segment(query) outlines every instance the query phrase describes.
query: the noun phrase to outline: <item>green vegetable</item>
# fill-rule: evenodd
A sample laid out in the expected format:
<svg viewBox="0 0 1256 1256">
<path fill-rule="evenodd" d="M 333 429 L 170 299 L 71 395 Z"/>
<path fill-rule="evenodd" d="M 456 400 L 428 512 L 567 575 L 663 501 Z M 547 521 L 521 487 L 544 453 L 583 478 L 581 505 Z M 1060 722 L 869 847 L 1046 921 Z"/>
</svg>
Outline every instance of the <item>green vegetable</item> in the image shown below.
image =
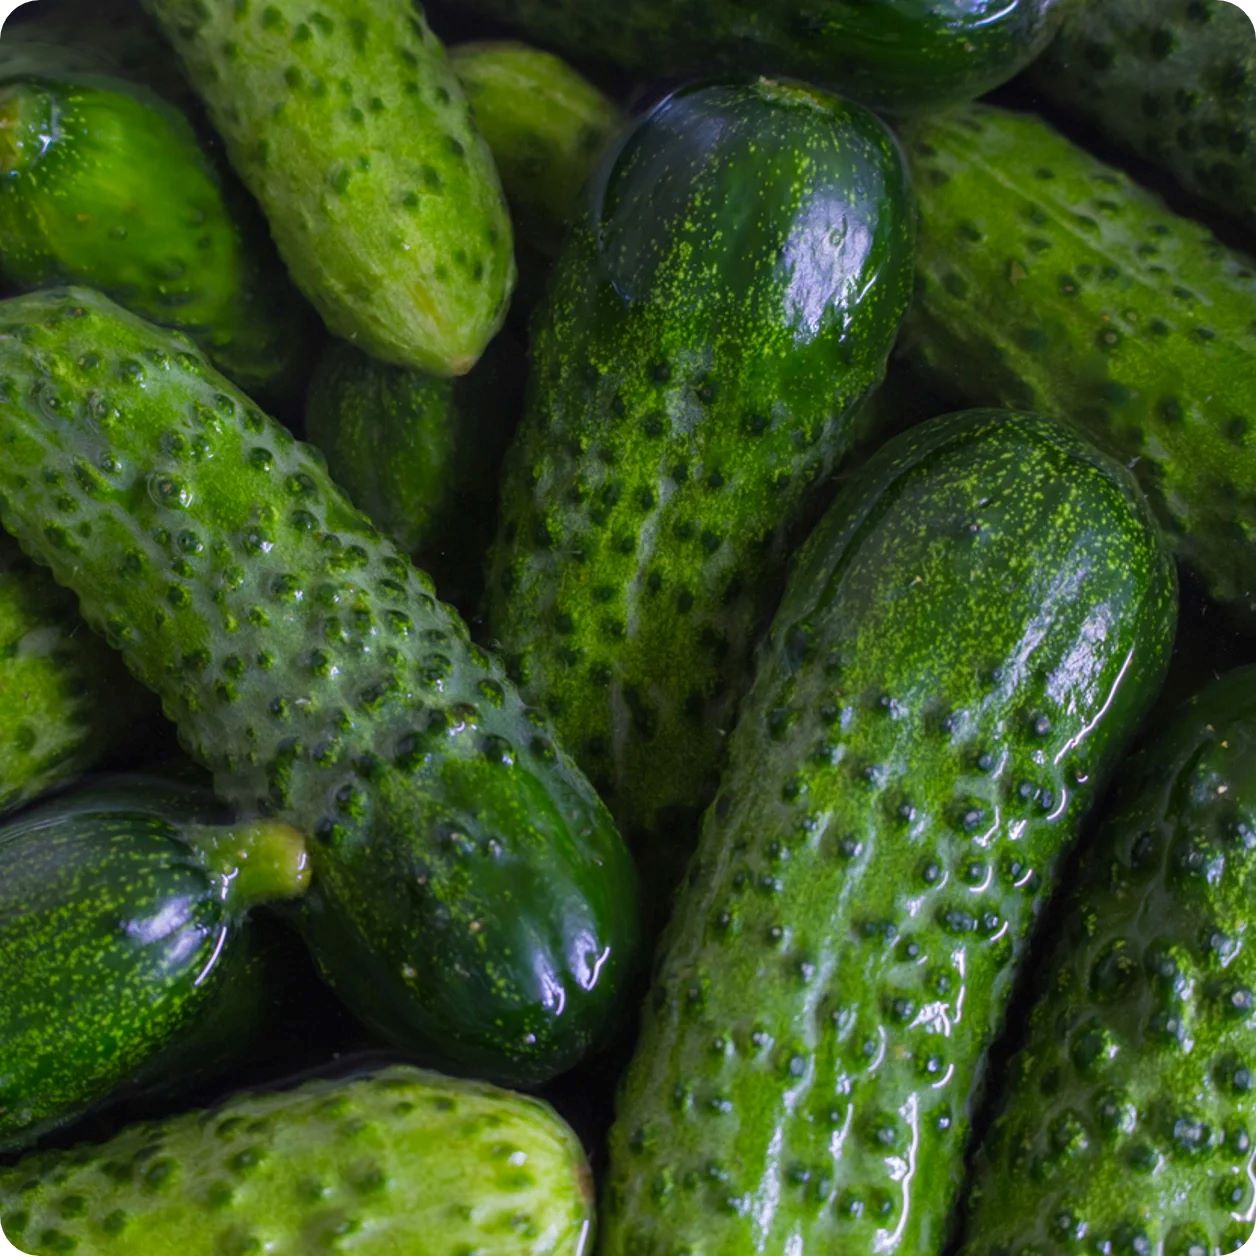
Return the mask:
<svg viewBox="0 0 1256 1256">
<path fill-rule="evenodd" d="M 28 1145 L 39 1135 L 82 1114 L 124 1086 L 168 1075 L 181 1037 L 212 1032 L 222 1046 L 219 1021 L 227 1004 L 248 1010 L 257 964 L 243 931 L 243 916 L 257 903 L 298 896 L 309 882 L 308 860 L 300 834 L 271 819 L 231 825 L 205 823 L 208 799 L 169 785 L 136 782 L 101 793 L 88 791 L 43 804 L 0 826 L 0 985 L 0 1151 Z"/>
<path fill-rule="evenodd" d="M 1077 423 L 1108 452 L 1133 466 L 1176 550 L 1202 576 L 1213 596 L 1256 611 L 1256 269 L 1248 258 L 1225 249 L 1202 228 L 1167 212 L 1160 202 L 1032 117 L 975 106 L 910 128 L 907 138 L 919 199 L 918 293 L 905 335 L 909 355 L 941 388 L 972 403 L 1022 406 Z"/>
<path fill-rule="evenodd" d="M 592 1223 L 588 1170 L 577 1139 L 546 1105 L 530 1098 L 397 1065 L 348 1080 L 315 1079 L 285 1092 L 238 1095 L 217 1108 L 131 1126 L 101 1145 L 32 1154 L 0 1174 L 0 1213 L 12 1242 L 41 1253 L 72 1250 L 95 1256 L 212 1256 L 253 1251 L 297 1255 L 346 1250 L 364 1256 L 411 1252 L 492 1256 L 579 1256 L 587 1252 Z"/>
<path fill-rule="evenodd" d="M 1034 92 L 1121 147 L 1160 166 L 1191 193 L 1256 228 L 1256 39 L 1251 21 L 1242 9 L 1218 0 L 1103 0 L 1078 6 L 1030 77 Z"/>
<path fill-rule="evenodd" d="M 1176 605 L 1173 569 L 1132 477 L 1065 428 L 1031 415 L 979 410 L 933 420 L 885 446 L 835 503 L 799 556 L 730 741 L 728 766 L 660 951 L 660 964 L 612 1134 L 603 1249 L 605 1255 L 866 1252 L 929 1256 L 943 1251 L 962 1172 L 971 1105 L 1033 918 L 1088 805 L 1160 685 L 1172 643 Z"/>
<path fill-rule="evenodd" d="M 291 392 L 301 364 L 305 317 L 250 206 L 217 172 L 182 115 L 145 89 L 108 77 L 63 75 L 0 82 L 0 272 L 12 283 L 26 289 L 73 281 L 101 289 L 137 313 L 190 334 L 228 375 L 248 390 L 281 396 Z"/>
<path fill-rule="evenodd" d="M 911 276 L 910 217 L 904 169 L 891 136 L 872 115 L 818 89 L 764 80 L 680 90 L 638 123 L 596 172 L 533 327 L 531 394 L 518 442 L 508 458 L 498 541 L 489 571 L 488 625 L 531 699 L 551 711 L 561 738 L 594 779 L 643 856 L 660 907 L 693 844 L 699 812 L 714 791 L 724 734 L 746 680 L 751 642 L 775 599 L 790 538 L 815 498 L 815 488 L 849 446 L 853 408 L 880 379 L 907 299 Z"/>
<path fill-rule="evenodd" d="M 325 976 L 347 1004 L 377 1032 L 461 1070 L 535 1081 L 568 1067 L 607 1029 L 636 944 L 634 870 L 603 806 L 489 657 L 470 643 L 462 620 L 435 599 L 430 581 L 379 535 L 331 482 L 320 457 L 255 408 L 178 335 L 152 326 L 87 290 L 53 290 L 0 302 L 0 510 L 7 528 L 79 595 L 85 616 L 123 653 L 132 672 L 160 694 L 187 750 L 214 771 L 218 795 L 244 809 L 272 813 L 310 835 L 314 883 L 300 910 L 300 925 Z"/>
<path fill-rule="evenodd" d="M 214 0 L 143 0 L 176 48 L 240 176 L 261 204 L 289 271 L 333 332 L 382 360 L 447 376 L 469 371 L 504 319 L 514 276 L 510 222 L 490 151 L 472 125 L 465 97 L 443 48 L 410 0 L 324 0 L 314 9 L 301 0 L 237 4 Z"/>
<path fill-rule="evenodd" d="M 744 0 L 635 0 L 617 5 L 603 0 L 472 0 L 471 6 L 515 24 L 535 40 L 579 58 L 599 57 L 641 75 L 678 75 L 728 70 L 787 74 L 829 85 L 877 109 L 922 109 L 972 99 L 1012 77 L 1047 44 L 1069 2 L 1065 0 L 794 0 L 790 3 L 748 3 Z"/>
<path fill-rule="evenodd" d="M 130 679 L 116 654 L 80 620 L 73 596 L 56 585 L 49 575 L 25 558 L 12 539 L 0 535 L 0 812 L 8 811 L 81 774 L 114 753 L 119 746 L 139 740 L 158 714 L 150 695 Z"/>
<path fill-rule="evenodd" d="M 454 68 L 474 109 L 476 125 L 490 146 L 522 237 L 548 254 L 557 251 L 581 190 L 604 144 L 622 123 L 620 109 L 596 87 L 558 57 L 523 44 L 506 42 L 465 43 L 450 50 Z"/>
<path fill-rule="evenodd" d="M 1020 1049 L 996 1085 L 997 1117 L 979 1152 L 962 1251 L 968 1256 L 1028 1251 L 1146 1252 L 1162 1256 L 1234 1252 L 1252 1237 L 1253 1010 L 1256 958 L 1246 941 L 1256 887 L 1256 667 L 1225 675 L 1183 708 L 1169 728 L 1123 772 L 1122 789 L 1072 877 L 1072 887 L 1031 987 L 1038 995 Z"/>
</svg>

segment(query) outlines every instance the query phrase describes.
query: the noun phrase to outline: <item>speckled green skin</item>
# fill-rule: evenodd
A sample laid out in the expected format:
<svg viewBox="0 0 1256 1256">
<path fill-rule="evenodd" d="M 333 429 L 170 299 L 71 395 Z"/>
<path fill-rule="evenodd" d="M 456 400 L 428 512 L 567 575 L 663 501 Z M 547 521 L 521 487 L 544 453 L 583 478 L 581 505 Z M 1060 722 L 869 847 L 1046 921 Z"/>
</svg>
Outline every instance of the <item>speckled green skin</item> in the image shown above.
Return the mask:
<svg viewBox="0 0 1256 1256">
<path fill-rule="evenodd" d="M 1029 79 L 1034 91 L 1118 144 L 1162 167 L 1188 191 L 1256 228 L 1256 40 L 1250 19 L 1236 6 L 1216 0 L 1103 0 L 1077 7 Z"/>
<path fill-rule="evenodd" d="M 1256 268 L 1247 257 L 1227 250 L 1198 225 L 1168 213 L 1158 200 L 1030 116 L 976 106 L 914 126 L 905 137 L 919 197 L 918 296 L 904 331 L 905 350 L 916 365 L 947 391 L 972 403 L 1022 406 L 1077 423 L 1110 453 L 1133 466 L 1177 552 L 1200 573 L 1214 597 L 1256 611 Z"/>
<path fill-rule="evenodd" d="M 608 1026 L 636 943 L 636 901 L 632 864 L 605 809 L 492 659 L 470 644 L 463 621 L 435 598 L 431 583 L 346 500 L 314 451 L 257 410 L 177 334 L 156 328 L 87 291 L 55 290 L 0 302 L 0 513 L 8 530 L 79 595 L 86 619 L 104 631 L 138 677 L 159 692 L 188 750 L 214 771 L 217 792 L 231 803 L 275 813 L 310 835 L 315 882 L 299 921 L 323 972 L 346 1003 L 378 1031 L 459 1071 L 537 1081 L 571 1065 Z"/>
<path fill-rule="evenodd" d="M 530 698 L 551 711 L 561 737 L 599 786 L 647 865 L 650 894 L 662 905 L 696 837 L 698 814 L 713 792 L 726 729 L 748 678 L 751 641 L 778 593 L 789 535 L 850 440 L 850 411 L 880 379 L 905 305 L 911 276 L 911 233 L 905 172 L 892 138 L 872 115 L 817 89 L 762 81 L 683 89 L 638 123 L 595 173 L 533 328 L 530 395 L 520 435 L 507 460 L 498 539 L 490 565 L 488 623 Z"/>
<path fill-rule="evenodd" d="M 531 37 L 584 60 L 594 55 L 643 75 L 710 74 L 714 69 L 785 74 L 826 84 L 877 109 L 922 109 L 972 99 L 1012 77 L 1045 46 L 1071 0 L 791 0 L 787 3 L 758 0 L 638 0 L 620 5 L 601 0 L 471 0 L 472 6 L 516 24 Z"/>
<path fill-rule="evenodd" d="M 233 164 L 266 213 L 272 233 L 293 278 L 336 334 L 383 360 L 445 376 L 470 370 L 505 317 L 515 273 L 508 211 L 489 149 L 472 125 L 469 107 L 444 50 L 411 0 L 276 0 L 240 4 L 233 0 L 142 0 L 180 53 L 186 72 L 205 102 Z"/>
<path fill-rule="evenodd" d="M 310 1081 L 291 1091 L 235 1096 L 217 1109 L 131 1126 L 104 1144 L 31 1155 L 0 1174 L 0 1212 L 9 1238 L 38 1254 L 73 1251 L 86 1256 L 210 1256 L 261 1251 L 277 1256 L 306 1256 L 351 1251 L 359 1256 L 430 1253 L 434 1256 L 587 1256 L 592 1225 L 588 1170 L 577 1138 L 547 1106 L 533 1099 L 396 1065 L 359 1079 Z"/>
<path fill-rule="evenodd" d="M 306 328 L 303 304 L 289 285 L 262 226 L 205 155 L 185 117 L 146 90 L 108 77 L 62 77 L 0 82 L 0 274 L 13 285 L 28 289 L 66 282 L 93 286 L 149 319 L 184 330 L 208 352 L 219 368 L 252 394 L 284 397 L 306 365 L 301 359 Z"/>
<path fill-rule="evenodd" d="M 181 1036 L 203 1034 L 205 1021 L 221 1016 L 225 1000 L 239 1000 L 238 983 L 258 974 L 244 931 L 244 915 L 256 903 L 295 896 L 309 883 L 304 845 L 295 830 L 272 821 L 224 827 L 196 823 L 196 802 L 204 814 L 212 800 L 180 797 L 172 786 L 136 784 L 128 797 L 69 796 L 37 807 L 0 828 L 0 1003 L 0 1152 L 27 1146 L 40 1134 L 82 1115 L 117 1090 L 154 1075 L 154 1062 L 169 1057 Z"/>
<path fill-rule="evenodd" d="M 933 420 L 885 446 L 838 499 L 800 554 L 730 742 L 728 768 L 667 932 L 635 1057 L 619 1097 L 604 1211 L 605 1256 L 716 1256 L 813 1251 L 933 1256 L 943 1250 L 961 1173 L 971 1103 L 1035 912 L 1091 798 L 1162 681 L 1177 616 L 1173 569 L 1131 477 L 1064 428 L 1031 416 L 983 410 Z"/>
<path fill-rule="evenodd" d="M 73 597 L 25 557 L 10 538 L 0 535 L 0 811 L 10 810 L 91 768 L 127 742 L 135 743 L 139 732 L 159 715 L 152 697 L 129 677 L 119 657 L 79 617 Z"/>
<path fill-rule="evenodd" d="M 1185 706 L 1171 727 L 1122 773 L 1122 789 L 1077 868 L 1049 948 L 1031 982 L 1040 995 L 1018 1053 L 996 1084 L 998 1115 L 978 1154 L 965 1233 L 964 1256 L 1005 1256 L 1086 1251 L 1153 1256 L 1205 1256 L 1233 1252 L 1251 1239 L 1254 1226 L 1253 1075 L 1255 956 L 1248 934 L 1256 885 L 1256 668 L 1226 675 Z"/>
<path fill-rule="evenodd" d="M 556 253 L 581 190 L 601 150 L 623 121 L 619 108 L 595 86 L 557 56 L 524 44 L 507 42 L 475 42 L 451 48 L 453 65 L 474 110 L 476 125 L 492 151 L 521 236 L 546 253 Z"/>
</svg>

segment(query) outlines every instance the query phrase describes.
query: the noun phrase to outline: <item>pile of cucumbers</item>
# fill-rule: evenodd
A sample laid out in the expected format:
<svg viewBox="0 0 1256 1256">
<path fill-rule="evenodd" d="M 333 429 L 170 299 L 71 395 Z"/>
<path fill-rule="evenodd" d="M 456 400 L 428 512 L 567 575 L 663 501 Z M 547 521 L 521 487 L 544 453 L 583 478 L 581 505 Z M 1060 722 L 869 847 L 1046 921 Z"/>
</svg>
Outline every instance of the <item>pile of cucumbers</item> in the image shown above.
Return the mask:
<svg viewBox="0 0 1256 1256">
<path fill-rule="evenodd" d="M 316 1256 L 1227 1256 L 1256 1235 L 1256 51 L 1256 28 L 1222 0 L 432 0 L 38 0 L 4 24 L 0 60 L 0 1238 L 30 1256 Z"/>
</svg>

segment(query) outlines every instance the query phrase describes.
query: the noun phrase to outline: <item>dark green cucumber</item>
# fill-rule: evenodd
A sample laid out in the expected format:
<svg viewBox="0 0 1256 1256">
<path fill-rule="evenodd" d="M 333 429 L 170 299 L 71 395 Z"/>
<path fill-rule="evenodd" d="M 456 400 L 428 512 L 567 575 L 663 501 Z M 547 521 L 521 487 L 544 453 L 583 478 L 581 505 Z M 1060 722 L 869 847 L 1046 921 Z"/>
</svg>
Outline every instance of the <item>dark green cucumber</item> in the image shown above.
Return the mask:
<svg viewBox="0 0 1256 1256">
<path fill-rule="evenodd" d="M 379 1032 L 459 1069 L 535 1081 L 572 1064 L 608 1026 L 635 946 L 636 908 L 633 867 L 603 805 L 491 659 L 471 644 L 459 617 L 436 600 L 431 584 L 335 488 L 319 455 L 255 408 L 179 334 L 156 328 L 87 290 L 50 290 L 0 303 L 0 516 L 17 539 L 78 594 L 86 618 L 105 632 L 138 677 L 159 693 L 188 750 L 214 771 L 218 794 L 243 808 L 272 812 L 310 835 L 314 883 L 299 920 L 323 973 L 350 1007 Z"/>
<path fill-rule="evenodd" d="M 129 677 L 118 655 L 80 619 L 73 596 L 27 559 L 10 538 L 0 535 L 0 812 L 10 810 L 73 778 L 114 754 L 123 745 L 134 745 L 159 717 L 153 698 Z"/>
<path fill-rule="evenodd" d="M 921 109 L 973 99 L 1012 77 L 1048 43 L 1069 0 L 800 0 L 766 3 L 761 0 L 637 0 L 620 5 L 601 0 L 472 0 L 472 6 L 515 24 L 532 38 L 579 58 L 598 57 L 642 75 L 688 75 L 730 70 L 790 75 L 828 85 L 872 107 L 892 110 Z"/>
<path fill-rule="evenodd" d="M 1171 726 L 1123 772 L 1121 791 L 1081 859 L 1032 987 L 1038 996 L 1019 1050 L 994 1088 L 997 1116 L 978 1153 L 961 1252 L 968 1256 L 1066 1252 L 1144 1253 L 1148 1256 L 1205 1256 L 1233 1252 L 1252 1238 L 1256 1206 L 1252 1188 L 1256 1006 L 1256 959 L 1248 935 L 1256 886 L 1256 667 L 1227 674 L 1186 705 Z"/>
<path fill-rule="evenodd" d="M 934 1256 L 943 1250 L 960 1181 L 971 1106 L 1037 906 L 1093 795 L 1160 686 L 1177 614 L 1173 568 L 1132 477 L 1064 427 L 1031 415 L 979 410 L 936 419 L 885 445 L 837 500 L 799 556 L 730 741 L 728 766 L 660 951 L 660 965 L 613 1129 L 602 1248 L 606 1256 L 686 1256 L 826 1251 Z"/>
<path fill-rule="evenodd" d="M 10 1240 L 37 1254 L 74 1251 L 93 1256 L 218 1256 L 255 1251 L 290 1256 L 349 1251 L 365 1256 L 410 1252 L 447 1256 L 585 1256 L 592 1228 L 589 1173 L 578 1139 L 546 1105 L 534 1099 L 396 1064 L 347 1080 L 316 1079 L 282 1092 L 237 1095 L 216 1108 L 130 1126 L 102 1145 L 35 1153 L 0 1171 L 0 1214 Z"/>
<path fill-rule="evenodd" d="M 491 149 L 521 237 L 548 254 L 557 251 L 580 192 L 606 142 L 622 123 L 621 111 L 601 91 L 560 58 L 524 44 L 507 42 L 476 42 L 451 48 L 452 63 L 474 110 L 476 125 Z"/>
<path fill-rule="evenodd" d="M 1064 112 L 1118 145 L 1161 167 L 1190 193 L 1256 228 L 1256 32 L 1243 9 L 1219 0 L 1102 0 L 1077 6 L 1029 78 L 1034 91 Z"/>
<path fill-rule="evenodd" d="M 261 204 L 289 271 L 333 332 L 382 360 L 443 375 L 463 374 L 473 365 L 505 317 L 514 275 L 511 228 L 506 205 L 489 149 L 472 124 L 469 107 L 445 52 L 411 0 L 322 0 L 313 8 L 303 0 L 239 4 L 226 0 L 142 0 L 178 51 L 240 176 Z"/>
<path fill-rule="evenodd" d="M 288 283 L 261 224 L 236 187 L 227 183 L 201 148 L 185 116 L 145 89 L 103 76 L 62 74 L 0 82 L 0 275 L 21 289 L 79 282 L 104 291 L 139 314 L 191 334 L 224 372 L 249 391 L 278 396 L 289 395 L 303 366 L 304 306 Z"/>
<path fill-rule="evenodd" d="M 0 1151 L 28 1145 L 40 1134 L 82 1115 L 125 1085 L 160 1075 L 184 1034 L 200 1034 L 221 1015 L 224 1000 L 237 1000 L 255 959 L 244 936 L 244 916 L 257 903 L 298 896 L 309 883 L 308 861 L 301 835 L 273 819 L 231 824 L 204 823 L 212 800 L 164 783 L 136 781 L 129 787 L 71 795 L 36 807 L 0 827 L 0 1060 Z"/>
<path fill-rule="evenodd" d="M 1132 465 L 1179 554 L 1198 571 L 1214 597 L 1256 611 L 1256 267 L 1247 257 L 1227 250 L 1200 226 L 1174 215 L 1119 172 L 1095 160 L 1036 118 L 974 105 L 911 127 L 906 137 L 918 192 L 918 293 L 905 333 L 905 351 L 942 390 L 971 403 L 1022 406 L 1077 423 L 1108 452 Z"/>
<path fill-rule="evenodd" d="M 647 860 L 671 865 L 655 886 L 660 902 L 678 875 L 714 785 L 724 734 L 746 677 L 753 636 L 777 595 L 789 537 L 851 439 L 851 410 L 880 379 L 907 299 L 911 270 L 910 214 L 904 169 L 891 136 L 872 115 L 816 88 L 762 80 L 684 89 L 657 106 L 608 155 L 593 178 L 533 327 L 531 393 L 519 439 L 508 457 L 498 540 L 490 568 L 489 627 L 531 697 L 551 712 L 562 739 L 597 783 Z"/>
</svg>

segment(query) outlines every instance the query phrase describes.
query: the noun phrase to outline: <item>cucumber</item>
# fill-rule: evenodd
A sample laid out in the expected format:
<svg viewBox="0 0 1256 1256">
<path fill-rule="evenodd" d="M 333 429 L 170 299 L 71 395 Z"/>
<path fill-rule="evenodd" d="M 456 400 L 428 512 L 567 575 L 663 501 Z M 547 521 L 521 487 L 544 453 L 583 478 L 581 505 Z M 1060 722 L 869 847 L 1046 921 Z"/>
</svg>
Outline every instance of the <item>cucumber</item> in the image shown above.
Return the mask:
<svg viewBox="0 0 1256 1256">
<path fill-rule="evenodd" d="M 729 70 L 791 75 L 830 86 L 876 109 L 922 110 L 975 98 L 1012 77 L 1047 45 L 1069 0 L 794 0 L 789 3 L 756 3 L 752 0 L 636 0 L 629 4 L 611 4 L 603 0 L 472 0 L 472 6 L 518 26 L 531 38 L 579 58 L 597 57 L 645 76 L 704 74 Z"/>
<path fill-rule="evenodd" d="M 1256 612 L 1256 269 L 1250 259 L 1224 248 L 1202 227 L 1169 213 L 1157 199 L 1033 118 L 979 105 L 914 125 L 905 135 L 918 189 L 918 288 L 903 340 L 906 355 L 938 388 L 968 403 L 1022 406 L 1077 423 L 1108 452 L 1133 466 L 1178 554 L 1197 571 L 1213 597 Z"/>
<path fill-rule="evenodd" d="M 0 534 L 0 812 L 12 810 L 114 755 L 122 745 L 134 745 L 158 720 L 160 712 L 149 694 L 129 677 L 119 657 L 79 617 L 73 597 L 25 557 L 12 539 Z"/>
<path fill-rule="evenodd" d="M 377 1032 L 456 1070 L 535 1082 L 568 1067 L 609 1028 L 634 950 L 637 927 L 634 870 L 605 809 L 492 659 L 470 643 L 462 620 L 436 600 L 430 581 L 374 529 L 331 482 L 320 457 L 241 396 L 188 342 L 85 290 L 50 290 L 0 302 L 0 514 L 12 535 L 78 594 L 86 618 L 104 632 L 137 676 L 160 694 L 187 750 L 213 771 L 218 795 L 243 810 L 275 815 L 309 835 L 314 883 L 298 919 L 323 974 L 346 1003 Z"/>
<path fill-rule="evenodd" d="M 255 1251 L 290 1256 L 336 1251 L 378 1256 L 402 1252 L 488 1256 L 583 1256 L 592 1228 L 588 1170 L 578 1140 L 545 1104 L 479 1084 L 455 1081 L 405 1065 L 394 1065 L 354 1079 L 314 1079 L 288 1091 L 237 1095 L 218 1107 L 128 1127 L 104 1144 L 31 1154 L 0 1173 L 0 1212 L 11 1240 L 38 1253 L 76 1251 L 93 1256 L 214 1256 Z"/>
<path fill-rule="evenodd" d="M 170 785 L 139 780 L 101 793 L 90 790 L 35 807 L 0 827 L 0 1011 L 0 1152 L 29 1145 L 36 1137 L 85 1113 L 123 1086 L 165 1073 L 183 1035 L 215 1032 L 226 1001 L 236 1005 L 255 983 L 256 958 L 244 937 L 244 916 L 257 903 L 298 896 L 309 883 L 308 861 L 301 836 L 289 826 L 269 820 L 230 824 L 205 823 L 210 799 Z"/>
<path fill-rule="evenodd" d="M 547 254 L 556 253 L 579 195 L 604 145 L 620 126 L 623 118 L 617 106 L 589 81 L 555 55 L 520 43 L 500 41 L 464 43 L 451 49 L 452 63 L 475 112 L 476 125 L 491 149 L 521 237 Z"/>
<path fill-rule="evenodd" d="M 1167 729 L 1122 772 L 1122 787 L 1075 871 L 1055 930 L 1029 985 L 1037 996 L 1018 1052 L 994 1085 L 997 1116 L 978 1153 L 961 1251 L 967 1256 L 1038 1252 L 1142 1252 L 1152 1256 L 1232 1253 L 1252 1238 L 1255 1207 L 1251 1178 L 1253 999 L 1256 957 L 1245 943 L 1256 879 L 1256 667 L 1228 673 L 1187 704 Z"/>
<path fill-rule="evenodd" d="M 1033 90 L 1057 108 L 1125 150 L 1155 164 L 1196 197 L 1251 227 L 1256 227 L 1256 41 L 1251 20 L 1241 8 L 1214 0 L 1106 0 L 1076 7 L 1028 79 Z"/>
<path fill-rule="evenodd" d="M 838 498 L 798 557 L 730 742 L 728 766 L 666 934 L 636 1053 L 618 1099 L 604 1212 L 605 1256 L 811 1252 L 942 1253 L 960 1181 L 972 1101 L 1034 916 L 1088 805 L 1163 680 L 1177 609 L 1173 568 L 1132 477 L 1066 428 L 1032 415 L 980 410 L 934 419 L 886 445 Z"/>
<path fill-rule="evenodd" d="M 59 74 L 0 82 L 0 273 L 13 285 L 24 289 L 79 282 L 106 292 L 135 312 L 191 334 L 225 373 L 249 391 L 277 397 L 291 394 L 301 371 L 306 327 L 302 304 L 287 282 L 263 228 L 236 188 L 222 178 L 201 148 L 186 118 L 147 90 L 107 76 Z"/>
<path fill-rule="evenodd" d="M 499 532 L 489 572 L 488 626 L 531 699 L 551 711 L 561 738 L 599 786 L 648 869 L 660 903 L 678 877 L 715 784 L 725 730 L 747 677 L 751 642 L 777 594 L 789 538 L 816 498 L 816 487 L 851 442 L 851 411 L 880 379 L 907 300 L 911 274 L 911 222 L 905 173 L 893 139 L 874 116 L 816 88 L 764 80 L 683 89 L 656 106 L 608 155 L 593 178 L 533 327 L 530 393 L 520 434 L 507 459 Z"/>
<path fill-rule="evenodd" d="M 333 332 L 381 360 L 447 376 L 469 371 L 504 319 L 514 278 L 510 220 L 491 155 L 471 122 L 469 108 L 443 48 L 429 30 L 419 7 L 406 0 L 324 0 L 314 9 L 302 0 L 236 4 L 222 0 L 143 0 L 177 50 L 239 175 L 264 209 L 276 243 L 293 277 Z"/>
</svg>

